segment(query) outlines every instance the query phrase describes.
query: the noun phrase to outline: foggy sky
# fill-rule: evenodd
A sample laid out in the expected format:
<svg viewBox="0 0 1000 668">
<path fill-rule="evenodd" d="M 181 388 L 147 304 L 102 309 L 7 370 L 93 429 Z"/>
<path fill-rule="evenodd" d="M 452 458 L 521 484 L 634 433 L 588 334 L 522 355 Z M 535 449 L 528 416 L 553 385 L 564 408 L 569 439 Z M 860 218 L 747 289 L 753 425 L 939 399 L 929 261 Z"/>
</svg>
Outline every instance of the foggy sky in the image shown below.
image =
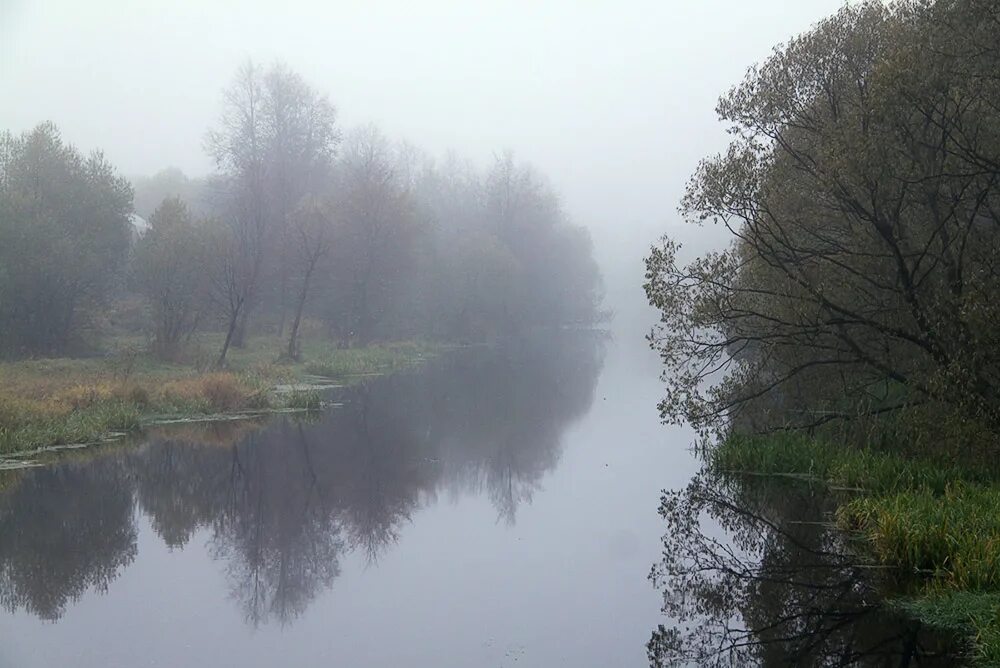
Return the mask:
<svg viewBox="0 0 1000 668">
<path fill-rule="evenodd" d="M 510 149 L 549 176 L 575 220 L 591 228 L 613 293 L 621 259 L 632 263 L 651 241 L 677 223 L 676 207 L 686 181 L 699 159 L 724 147 L 726 136 L 713 111 L 717 98 L 778 43 L 806 29 L 842 4 L 839 0 L 537 1 L 532 2 L 432 1 L 173 0 L 154 3 L 101 0 L 0 0 L 0 128 L 21 132 L 46 119 L 56 122 L 66 139 L 85 151 L 101 147 L 114 165 L 131 177 L 175 165 L 194 177 L 210 172 L 211 165 L 202 148 L 202 137 L 218 116 L 221 92 L 243 60 L 284 61 L 335 102 L 343 127 L 374 121 L 389 137 L 406 139 L 437 156 L 451 148 L 483 165 L 495 151 Z M 629 266 L 624 273 L 641 277 L 641 267 Z"/>
</svg>

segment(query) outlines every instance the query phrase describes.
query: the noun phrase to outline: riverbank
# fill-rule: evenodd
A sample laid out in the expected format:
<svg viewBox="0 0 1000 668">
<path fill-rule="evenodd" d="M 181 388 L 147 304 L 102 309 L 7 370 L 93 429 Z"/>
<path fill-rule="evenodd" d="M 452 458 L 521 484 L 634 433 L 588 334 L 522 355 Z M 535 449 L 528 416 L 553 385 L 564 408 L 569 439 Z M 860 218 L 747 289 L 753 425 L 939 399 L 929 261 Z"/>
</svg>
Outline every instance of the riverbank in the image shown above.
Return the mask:
<svg viewBox="0 0 1000 668">
<path fill-rule="evenodd" d="M 857 449 L 791 434 L 762 437 L 730 437 L 709 452 L 709 466 L 719 473 L 776 476 L 823 484 L 838 494 L 837 526 L 858 536 L 867 550 L 883 565 L 893 568 L 898 573 L 902 595 L 897 595 L 892 602 L 924 623 L 968 634 L 977 666 L 1000 666 L 1000 475 L 996 467 L 973 463 L 957 464 L 951 457 L 907 457 L 874 449 Z"/>
<path fill-rule="evenodd" d="M 412 366 L 439 352 L 441 346 L 408 342 L 341 350 L 326 342 L 304 341 L 301 362 L 282 361 L 283 341 L 263 337 L 250 340 L 245 348 L 232 350 L 227 370 L 209 371 L 208 355 L 201 354 L 213 341 L 197 341 L 182 362 L 166 363 L 144 353 L 138 345 L 123 340 L 106 356 L 79 359 L 59 358 L 0 363 L 0 454 L 12 454 L 61 445 L 98 442 L 163 421 L 319 407 L 318 386 Z"/>
</svg>

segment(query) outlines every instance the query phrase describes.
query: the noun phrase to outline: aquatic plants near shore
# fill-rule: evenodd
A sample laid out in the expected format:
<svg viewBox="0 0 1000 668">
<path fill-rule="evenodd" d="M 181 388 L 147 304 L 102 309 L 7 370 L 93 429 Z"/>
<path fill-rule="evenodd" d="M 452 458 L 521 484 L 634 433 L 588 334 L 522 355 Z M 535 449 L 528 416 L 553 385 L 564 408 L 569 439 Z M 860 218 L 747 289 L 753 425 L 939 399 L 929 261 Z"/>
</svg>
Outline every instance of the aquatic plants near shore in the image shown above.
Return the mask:
<svg viewBox="0 0 1000 668">
<path fill-rule="evenodd" d="M 880 450 L 841 446 L 797 434 L 785 433 L 760 437 L 735 436 L 725 440 L 709 453 L 709 467 L 719 473 L 742 473 L 788 477 L 821 483 L 851 493 L 836 512 L 838 526 L 859 536 L 879 562 L 898 571 L 901 576 L 914 579 L 916 594 L 895 603 L 925 623 L 967 632 L 975 648 L 975 658 L 978 665 L 1000 666 L 1000 473 L 985 465 L 963 464 L 931 458 L 911 458 Z"/>
</svg>

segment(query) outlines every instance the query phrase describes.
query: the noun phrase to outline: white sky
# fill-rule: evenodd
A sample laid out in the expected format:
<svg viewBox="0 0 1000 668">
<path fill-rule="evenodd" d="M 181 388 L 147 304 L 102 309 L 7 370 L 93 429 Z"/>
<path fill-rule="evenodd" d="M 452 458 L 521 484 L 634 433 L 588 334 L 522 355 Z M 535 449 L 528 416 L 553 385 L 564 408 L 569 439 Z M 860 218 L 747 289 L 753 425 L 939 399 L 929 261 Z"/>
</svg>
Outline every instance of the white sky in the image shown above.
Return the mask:
<svg viewBox="0 0 1000 668">
<path fill-rule="evenodd" d="M 549 175 L 574 218 L 592 229 L 606 264 L 624 253 L 631 257 L 677 222 L 676 207 L 686 181 L 700 158 L 723 148 L 726 138 L 713 110 L 718 97 L 776 45 L 841 7 L 840 0 L 631 0 L 439 1 L 170 0 L 161 2 L 94 0 L 0 0 L 0 128 L 21 132 L 46 119 L 56 122 L 67 139 L 84 150 L 100 147 L 125 175 L 151 173 L 170 165 L 197 176 L 211 169 L 200 140 L 218 114 L 220 92 L 242 60 L 283 60 L 333 99 L 344 126 L 374 121 L 392 138 L 405 138 L 437 156 L 451 148 L 483 165 L 495 151 L 508 148 Z"/>
</svg>

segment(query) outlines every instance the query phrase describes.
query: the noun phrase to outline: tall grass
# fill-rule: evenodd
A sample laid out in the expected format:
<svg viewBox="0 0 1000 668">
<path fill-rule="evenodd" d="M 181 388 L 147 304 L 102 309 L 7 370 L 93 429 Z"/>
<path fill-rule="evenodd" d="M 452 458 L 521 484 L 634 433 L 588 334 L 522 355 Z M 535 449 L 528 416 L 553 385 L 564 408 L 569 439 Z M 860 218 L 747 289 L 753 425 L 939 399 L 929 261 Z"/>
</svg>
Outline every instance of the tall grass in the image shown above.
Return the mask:
<svg viewBox="0 0 1000 668">
<path fill-rule="evenodd" d="M 916 578 L 924 593 L 901 604 L 911 613 L 929 624 L 965 630 L 974 638 L 978 664 L 1000 666 L 1000 470 L 986 462 L 959 464 L 943 456 L 906 456 L 884 449 L 846 447 L 791 432 L 759 437 L 735 436 L 725 440 L 709 453 L 709 466 L 717 472 L 737 472 L 791 476 L 855 490 L 856 494 L 837 510 L 838 525 L 861 536 L 878 560 Z"/>
<path fill-rule="evenodd" d="M 949 484 L 942 495 L 927 489 L 906 491 L 894 494 L 853 499 L 838 510 L 838 520 L 843 527 L 862 532 L 881 561 L 896 565 L 904 571 L 932 573 L 938 584 L 957 589 L 1000 591 L 1000 489 L 994 486 L 972 485 L 957 482 Z"/>
<path fill-rule="evenodd" d="M 145 417 L 208 415 L 287 407 L 313 409 L 322 405 L 318 393 L 298 392 L 277 396 L 272 390 L 277 383 L 286 383 L 303 373 L 336 377 L 391 371 L 416 364 L 439 349 L 435 346 L 409 342 L 354 349 L 335 349 L 327 342 L 303 341 L 307 363 L 279 363 L 286 342 L 264 336 L 251 340 L 245 349 L 233 351 L 229 371 L 208 371 L 199 350 L 214 342 L 209 334 L 207 340 L 195 342 L 188 356 L 189 364 L 164 362 L 137 351 L 135 345 L 118 346 L 127 352 L 103 358 L 27 360 L 0 364 L 0 454 L 46 446 L 98 441 L 109 432 L 137 430 Z"/>
<path fill-rule="evenodd" d="M 141 426 L 141 413 L 136 405 L 119 401 L 98 402 L 86 408 L 72 411 L 63 415 L 53 414 L 47 415 L 25 416 L 12 424 L 0 424 L 0 454 L 49 446 L 96 442 L 112 432 L 125 432 L 137 429 Z"/>
<path fill-rule="evenodd" d="M 1000 592 L 958 591 L 943 589 L 931 592 L 919 598 L 900 601 L 896 604 L 906 612 L 932 626 L 968 634 L 973 647 L 975 663 L 981 666 L 1000 666 Z"/>
<path fill-rule="evenodd" d="M 888 451 L 850 447 L 810 438 L 806 435 L 788 432 L 765 436 L 734 436 L 720 443 L 709 455 L 710 466 L 719 471 L 743 472 L 811 478 L 836 486 L 854 488 L 871 493 L 881 493 L 907 489 L 924 489 L 941 494 L 952 481 L 987 482 L 997 479 L 998 473 L 988 466 L 959 465 L 946 460 L 926 457 L 908 458 Z"/>
<path fill-rule="evenodd" d="M 296 390 L 287 393 L 284 402 L 286 408 L 306 410 L 317 410 L 323 407 L 323 397 L 321 392 L 314 390 Z"/>
</svg>

